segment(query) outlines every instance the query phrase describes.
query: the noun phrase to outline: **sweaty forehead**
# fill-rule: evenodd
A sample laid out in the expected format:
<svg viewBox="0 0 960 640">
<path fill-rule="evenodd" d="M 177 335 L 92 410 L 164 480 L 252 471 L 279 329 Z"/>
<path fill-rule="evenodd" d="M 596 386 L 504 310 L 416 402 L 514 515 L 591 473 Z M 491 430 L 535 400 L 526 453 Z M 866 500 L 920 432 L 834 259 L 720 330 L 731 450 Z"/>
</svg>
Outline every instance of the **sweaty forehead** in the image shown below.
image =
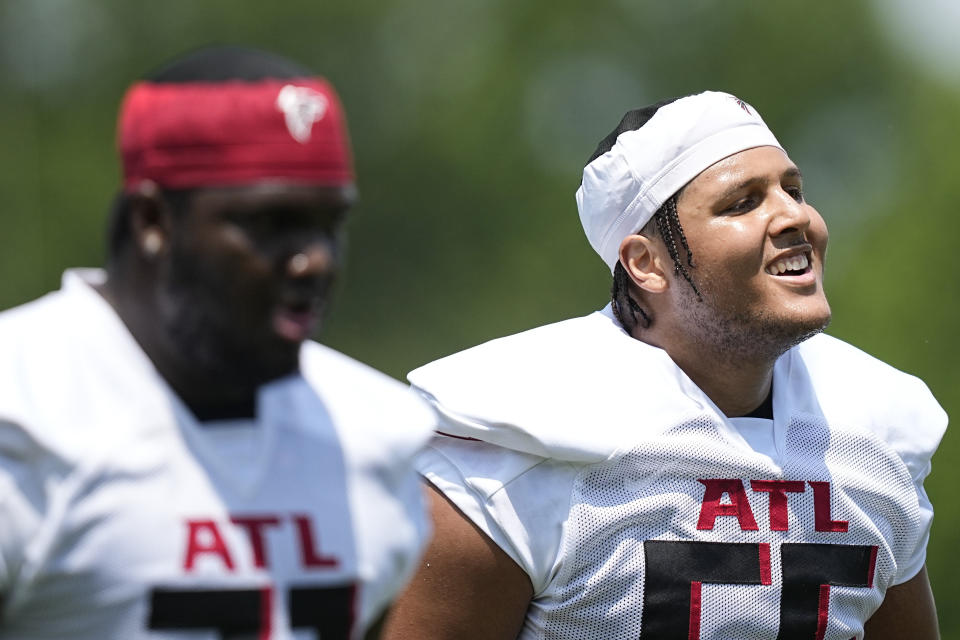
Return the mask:
<svg viewBox="0 0 960 640">
<path fill-rule="evenodd" d="M 790 176 L 800 176 L 799 170 L 782 149 L 770 146 L 762 146 L 739 152 L 722 159 L 705 169 L 687 184 L 680 194 L 680 200 L 700 195 L 709 195 L 722 196 L 730 190 L 756 182 L 765 182 L 771 180 L 778 180 Z"/>
</svg>

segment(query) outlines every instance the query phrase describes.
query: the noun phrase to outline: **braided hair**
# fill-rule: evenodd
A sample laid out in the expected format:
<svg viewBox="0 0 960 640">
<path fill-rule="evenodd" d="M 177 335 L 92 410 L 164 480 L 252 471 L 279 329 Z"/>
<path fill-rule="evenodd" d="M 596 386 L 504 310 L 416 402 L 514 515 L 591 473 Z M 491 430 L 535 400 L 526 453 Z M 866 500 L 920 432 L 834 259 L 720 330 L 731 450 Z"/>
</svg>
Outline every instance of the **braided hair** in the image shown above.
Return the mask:
<svg viewBox="0 0 960 640">
<path fill-rule="evenodd" d="M 677 214 L 677 202 L 680 191 L 669 198 L 655 213 L 651 221 L 643 231 L 649 233 L 655 233 L 660 236 L 674 265 L 675 274 L 683 277 L 692 288 L 698 298 L 703 299 L 687 268 L 694 268 L 693 256 Z M 613 312 L 620 323 L 630 332 L 639 325 L 643 328 L 649 328 L 653 320 L 630 294 L 631 279 L 621 262 L 617 262 L 614 269 L 611 296 Z M 681 249 L 686 256 L 686 261 L 681 258 Z"/>
<path fill-rule="evenodd" d="M 699 290 L 688 272 L 687 267 L 694 268 L 692 252 L 688 245 L 686 237 L 678 216 L 677 203 L 681 192 L 679 191 L 666 201 L 654 215 L 654 220 L 659 234 L 665 243 L 670 257 L 674 264 L 674 273 L 683 277 L 692 288 L 697 297 L 702 300 Z M 681 260 L 677 243 L 677 239 L 686 256 L 686 264 Z"/>
<path fill-rule="evenodd" d="M 673 262 L 675 274 L 683 277 L 692 288 L 698 298 L 703 299 L 688 270 L 694 267 L 693 254 L 688 245 L 685 233 L 680 223 L 677 211 L 677 202 L 682 189 L 666 200 L 656 212 L 650 222 L 642 231 L 648 235 L 655 233 L 661 237 Z M 629 331 L 639 325 L 646 329 L 651 325 L 652 319 L 629 293 L 631 279 L 620 262 L 615 265 L 611 290 L 612 308 L 619 322 Z M 640 109 L 631 110 L 625 114 L 616 128 L 601 141 L 587 162 L 588 164 L 611 149 L 621 133 L 641 128 L 662 107 L 678 99 L 671 98 Z M 681 249 L 686 256 L 686 260 L 681 259 Z"/>
</svg>

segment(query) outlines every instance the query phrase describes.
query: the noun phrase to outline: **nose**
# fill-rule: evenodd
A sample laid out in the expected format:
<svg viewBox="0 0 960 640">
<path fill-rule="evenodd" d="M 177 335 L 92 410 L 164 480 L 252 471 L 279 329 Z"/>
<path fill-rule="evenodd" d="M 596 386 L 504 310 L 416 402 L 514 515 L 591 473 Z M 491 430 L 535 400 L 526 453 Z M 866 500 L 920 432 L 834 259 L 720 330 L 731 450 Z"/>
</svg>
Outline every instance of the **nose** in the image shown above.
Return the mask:
<svg viewBox="0 0 960 640">
<path fill-rule="evenodd" d="M 775 209 L 775 214 L 771 223 L 771 235 L 778 236 L 795 232 L 804 235 L 811 224 L 811 217 L 809 208 L 805 203 L 794 198 L 794 196 L 782 189 L 777 189 L 777 205 Z"/>
<path fill-rule="evenodd" d="M 336 261 L 333 248 L 330 242 L 323 242 L 317 241 L 304 246 L 287 258 L 285 264 L 285 274 L 292 278 L 301 278 L 322 275 L 331 271 L 335 266 Z"/>
</svg>

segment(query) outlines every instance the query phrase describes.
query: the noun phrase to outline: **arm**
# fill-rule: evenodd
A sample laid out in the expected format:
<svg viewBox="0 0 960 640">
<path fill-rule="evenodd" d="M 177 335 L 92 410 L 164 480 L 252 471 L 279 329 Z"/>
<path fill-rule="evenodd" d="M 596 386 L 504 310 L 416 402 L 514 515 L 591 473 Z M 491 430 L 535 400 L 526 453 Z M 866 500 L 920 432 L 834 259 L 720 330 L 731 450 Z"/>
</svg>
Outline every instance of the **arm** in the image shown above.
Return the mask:
<svg viewBox="0 0 960 640">
<path fill-rule="evenodd" d="M 532 594 L 532 587 L 528 576 L 514 561 L 471 522 L 437 490 L 430 486 L 426 491 L 432 514 L 434 532 L 419 568 L 403 594 L 395 601 L 382 636 L 384 640 L 514 640 L 520 632 Z"/>
<path fill-rule="evenodd" d="M 938 623 L 935 605 L 925 566 L 910 580 L 887 590 L 883 603 L 865 625 L 865 639 L 870 640 L 897 640 L 905 638 L 920 640 L 939 640 Z"/>
</svg>

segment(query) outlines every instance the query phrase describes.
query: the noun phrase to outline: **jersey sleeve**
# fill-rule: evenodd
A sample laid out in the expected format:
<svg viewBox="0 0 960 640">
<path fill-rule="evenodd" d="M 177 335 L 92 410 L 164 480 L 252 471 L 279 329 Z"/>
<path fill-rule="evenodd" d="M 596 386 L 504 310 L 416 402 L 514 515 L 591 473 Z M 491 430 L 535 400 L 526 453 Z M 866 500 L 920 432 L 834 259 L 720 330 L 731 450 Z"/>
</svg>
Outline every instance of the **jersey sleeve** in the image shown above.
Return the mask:
<svg viewBox="0 0 960 640">
<path fill-rule="evenodd" d="M 901 417 L 896 421 L 897 428 L 891 428 L 886 435 L 887 442 L 895 449 L 909 471 L 915 487 L 920 515 L 918 542 L 908 560 L 900 564 L 895 584 L 900 584 L 913 578 L 924 566 L 934 513 L 934 509 L 923 485 L 932 469 L 932 458 L 944 434 L 949 419 L 925 384 L 917 378 L 907 377 L 902 386 L 903 400 Z"/>
<path fill-rule="evenodd" d="M 933 517 L 933 508 L 924 488 L 924 481 L 931 471 L 931 460 L 946 430 L 948 417 L 927 386 L 921 379 L 898 370 L 850 345 L 828 335 L 821 334 L 799 345 L 798 352 L 815 394 L 817 405 L 832 424 L 858 424 L 884 443 L 902 462 L 909 474 L 914 486 L 920 517 L 913 522 L 910 540 L 917 540 L 911 549 L 898 558 L 897 574 L 893 584 L 900 584 L 914 577 L 924 565 Z"/>
<path fill-rule="evenodd" d="M 893 584 L 898 585 L 908 581 L 917 575 L 924 565 L 926 560 L 926 551 L 930 536 L 930 532 L 933 518 L 933 507 L 921 482 L 917 487 L 917 491 L 921 524 L 920 535 L 916 546 L 908 561 L 902 564 L 898 569 L 897 576 Z"/>
<path fill-rule="evenodd" d="M 572 489 L 579 467 L 571 463 L 529 455 L 482 442 L 439 436 L 418 457 L 418 466 L 420 473 L 516 562 L 530 577 L 535 597 L 545 591 L 558 567 L 558 556 L 569 510 Z"/>
<path fill-rule="evenodd" d="M 291 408 L 290 393 L 295 387 L 304 422 L 321 413 L 329 414 L 350 472 L 348 485 L 361 584 L 358 614 L 361 628 L 366 628 L 385 610 L 415 570 L 418 559 L 429 538 L 429 522 L 423 495 L 421 478 L 414 464 L 417 453 L 429 440 L 435 426 L 435 414 L 420 397 L 407 386 L 369 367 L 331 349 L 315 343 L 305 343 L 301 356 L 301 368 L 309 387 L 296 380 L 280 381 L 262 396 L 265 408 L 268 401 L 279 415 Z"/>
<path fill-rule="evenodd" d="M 388 606 L 409 580 L 417 566 L 417 562 L 429 538 L 430 528 L 420 478 L 414 469 L 411 459 L 407 464 L 381 468 L 375 473 L 367 474 L 355 480 L 353 490 L 355 507 L 352 514 L 357 526 L 358 565 L 364 583 L 360 592 L 361 606 L 359 612 L 361 628 L 368 628 Z"/>
<path fill-rule="evenodd" d="M 58 472 L 23 428 L 11 421 L 0 418 L 0 599 L 4 600 L 4 606 L 9 604 L 8 598 L 17 582 L 28 553 L 28 546 L 36 539 L 42 530 L 49 499 L 49 492 L 57 483 Z"/>
<path fill-rule="evenodd" d="M 906 413 L 900 422 L 902 428 L 889 430 L 888 442 L 898 453 L 909 471 L 915 487 L 920 515 L 920 533 L 917 544 L 908 561 L 901 564 L 895 584 L 900 584 L 913 578 L 924 566 L 934 513 L 934 509 L 923 484 L 932 470 L 932 458 L 944 434 L 949 419 L 925 384 L 918 379 L 912 377 L 904 386 Z"/>
</svg>

